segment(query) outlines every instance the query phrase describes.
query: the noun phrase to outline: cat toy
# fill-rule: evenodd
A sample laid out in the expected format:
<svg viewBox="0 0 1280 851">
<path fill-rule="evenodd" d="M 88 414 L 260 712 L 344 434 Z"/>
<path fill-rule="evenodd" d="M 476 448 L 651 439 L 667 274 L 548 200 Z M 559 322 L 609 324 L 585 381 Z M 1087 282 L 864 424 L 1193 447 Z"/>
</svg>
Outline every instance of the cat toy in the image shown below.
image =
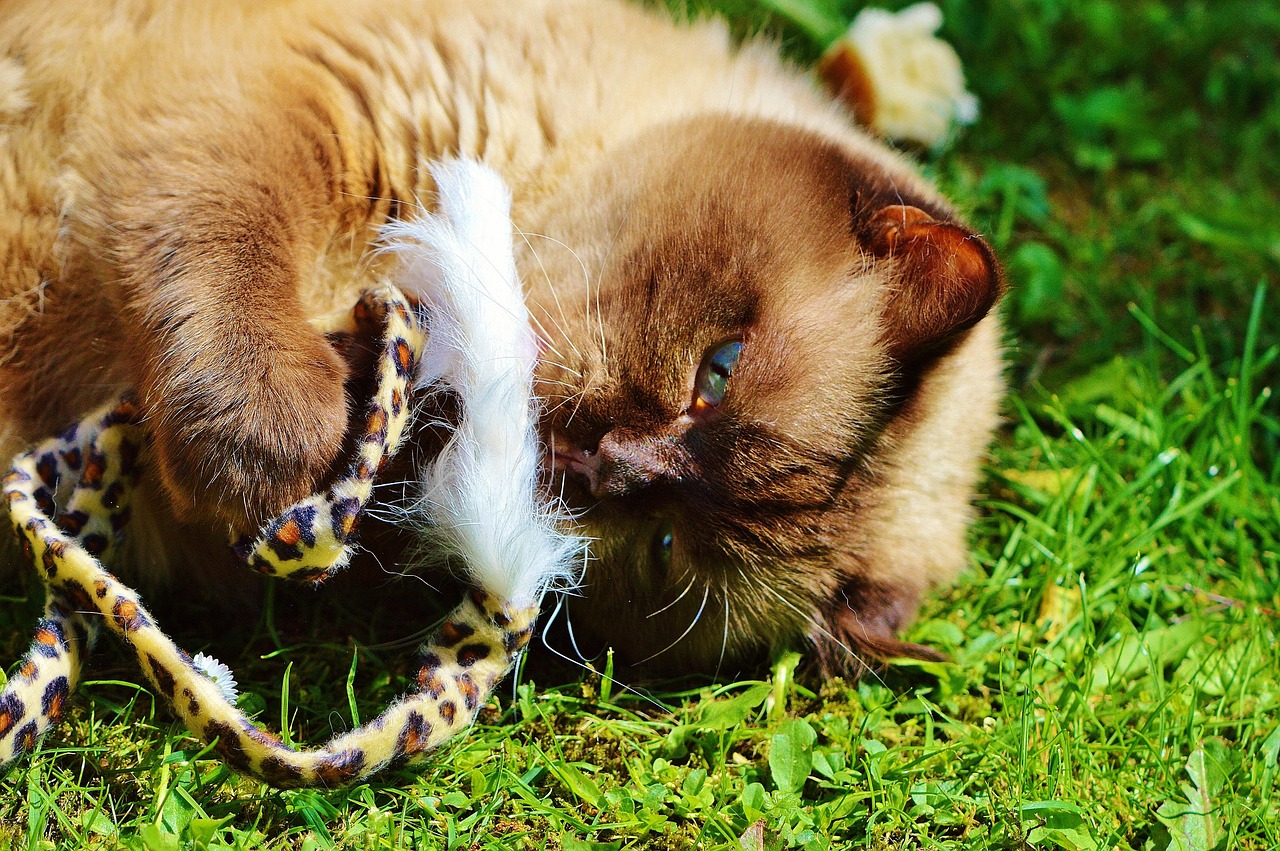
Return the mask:
<svg viewBox="0 0 1280 851">
<path fill-rule="evenodd" d="M 472 589 L 423 647 L 411 688 L 374 719 L 314 750 L 296 750 L 237 710 L 225 667 L 185 653 L 163 632 L 137 595 L 104 568 L 128 524 L 131 493 L 146 465 L 147 433 L 137 407 L 129 398 L 100 410 L 17 458 L 4 483 L 5 497 L 24 551 L 47 587 L 46 606 L 30 649 L 0 695 L 0 770 L 31 750 L 60 717 L 98 630 L 105 624 L 135 656 L 144 676 L 195 736 L 211 744 L 232 769 L 279 787 L 336 786 L 365 778 L 390 764 L 414 761 L 465 728 L 528 643 L 543 594 L 551 584 L 568 579 L 581 542 L 556 531 L 556 515 L 537 490 L 538 449 L 532 381 L 536 347 L 515 273 L 509 192 L 495 173 L 475 163 L 455 161 L 431 167 L 440 201 L 436 214 L 387 226 L 385 247 L 402 260 L 399 278 L 364 294 L 347 323 L 361 329 L 380 328 L 381 355 L 362 433 L 347 472 L 328 488 L 290 507 L 236 551 L 251 570 L 316 584 L 346 566 L 362 509 L 371 499 L 376 472 L 402 442 L 415 387 L 453 392 L 461 403 L 458 424 L 443 452 L 421 474 L 420 510 L 450 560 L 461 564 Z"/>
</svg>

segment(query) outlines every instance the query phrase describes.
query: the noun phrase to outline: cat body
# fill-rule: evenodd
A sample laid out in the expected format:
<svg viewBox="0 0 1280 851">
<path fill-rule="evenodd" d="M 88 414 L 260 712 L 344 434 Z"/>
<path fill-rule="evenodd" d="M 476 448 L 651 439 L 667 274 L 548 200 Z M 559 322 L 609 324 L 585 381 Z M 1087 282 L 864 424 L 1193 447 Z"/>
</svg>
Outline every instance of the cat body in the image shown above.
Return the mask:
<svg viewBox="0 0 1280 851">
<path fill-rule="evenodd" d="M 676 25 L 662 15 L 623 3 L 309 0 L 63 2 L 0 0 L 0 455 L 6 456 L 133 387 L 153 432 L 152 491 L 129 561 L 145 572 L 190 571 L 222 554 L 228 529 L 245 531 L 322 483 L 335 466 L 349 422 L 351 365 L 305 320 L 350 307 L 364 288 L 393 271 L 393 259 L 375 251 L 382 225 L 433 205 L 428 161 L 449 155 L 476 158 L 498 170 L 512 190 L 518 264 L 543 350 L 538 376 L 551 479 L 595 541 L 572 622 L 637 661 L 708 669 L 800 638 L 812 641 L 833 670 L 856 668 L 867 658 L 928 651 L 896 641 L 924 592 L 959 571 L 979 460 L 994 424 L 1001 385 L 995 305 L 1001 281 L 990 251 L 907 164 L 868 137 L 765 44 L 735 49 L 719 24 Z"/>
</svg>

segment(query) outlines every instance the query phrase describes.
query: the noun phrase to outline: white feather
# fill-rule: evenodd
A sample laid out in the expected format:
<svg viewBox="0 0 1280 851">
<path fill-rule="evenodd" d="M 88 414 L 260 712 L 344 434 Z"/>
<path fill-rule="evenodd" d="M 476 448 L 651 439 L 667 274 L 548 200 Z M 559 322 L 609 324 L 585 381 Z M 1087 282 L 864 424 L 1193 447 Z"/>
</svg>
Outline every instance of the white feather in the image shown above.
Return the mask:
<svg viewBox="0 0 1280 851">
<path fill-rule="evenodd" d="M 419 367 L 418 385 L 436 383 L 457 393 L 462 405 L 458 427 L 442 453 L 421 472 L 421 494 L 415 508 L 449 552 L 461 560 L 471 581 L 484 590 L 518 605 L 537 601 L 549 586 L 573 581 L 575 563 L 585 547 L 581 539 L 556 531 L 561 516 L 544 497 L 537 483 L 540 448 L 536 430 L 537 403 L 532 390 L 537 348 L 515 269 L 509 191 L 497 173 L 473 161 L 451 160 L 430 167 L 438 192 L 438 210 L 413 221 L 391 223 L 382 232 L 388 249 L 401 257 L 398 286 L 421 299 L 427 311 L 429 339 Z"/>
</svg>

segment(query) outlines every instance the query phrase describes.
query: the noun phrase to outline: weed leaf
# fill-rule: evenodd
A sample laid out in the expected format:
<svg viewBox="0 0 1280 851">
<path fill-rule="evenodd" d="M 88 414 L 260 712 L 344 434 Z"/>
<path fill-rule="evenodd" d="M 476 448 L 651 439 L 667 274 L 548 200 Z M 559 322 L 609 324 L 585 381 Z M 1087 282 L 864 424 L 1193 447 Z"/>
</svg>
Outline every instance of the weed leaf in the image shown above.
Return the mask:
<svg viewBox="0 0 1280 851">
<path fill-rule="evenodd" d="M 768 760 L 775 787 L 780 791 L 787 793 L 797 792 L 802 788 L 812 769 L 813 745 L 816 740 L 816 734 L 808 722 L 802 719 L 789 719 L 780 725 L 778 731 L 772 737 Z"/>
<path fill-rule="evenodd" d="M 1187 802 L 1168 801 L 1159 808 L 1156 816 L 1169 830 L 1170 842 L 1165 851 L 1210 851 L 1224 838 L 1213 797 L 1222 789 L 1225 778 L 1223 763 L 1227 756 L 1226 748 L 1219 740 L 1200 744 L 1192 753 L 1185 768 L 1192 784 L 1181 784 Z"/>
<path fill-rule="evenodd" d="M 1174 625 L 1147 630 L 1143 633 L 1130 632 L 1104 649 L 1094 670 L 1091 686 L 1095 694 L 1141 676 L 1146 671 L 1161 668 L 1181 660 L 1188 650 L 1203 634 L 1203 626 L 1192 619 Z"/>
<path fill-rule="evenodd" d="M 743 851 L 765 851 L 765 830 L 766 824 L 764 819 L 758 819 L 739 837 L 738 842 Z"/>
<path fill-rule="evenodd" d="M 1090 826 L 1084 810 L 1073 804 L 1063 801 L 1052 800 L 1026 803 L 1020 809 L 1023 821 L 1037 823 L 1027 834 L 1027 844 L 1034 847 L 1058 848 L 1064 851 L 1097 851 L 1098 845 L 1090 833 Z"/>
<path fill-rule="evenodd" d="M 567 835 L 562 837 L 561 844 L 563 851 L 618 851 L 621 847 L 621 842 L 617 841 L 609 842 L 596 842 L 583 840 Z"/>
</svg>

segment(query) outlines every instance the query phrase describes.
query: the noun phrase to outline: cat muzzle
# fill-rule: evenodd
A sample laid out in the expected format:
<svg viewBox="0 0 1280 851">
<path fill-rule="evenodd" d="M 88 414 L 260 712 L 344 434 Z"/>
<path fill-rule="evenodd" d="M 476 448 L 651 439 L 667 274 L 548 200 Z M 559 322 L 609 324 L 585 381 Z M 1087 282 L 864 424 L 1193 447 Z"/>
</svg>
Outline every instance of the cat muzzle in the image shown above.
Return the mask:
<svg viewBox="0 0 1280 851">
<path fill-rule="evenodd" d="M 614 429 L 602 436 L 594 448 L 577 445 L 559 432 L 551 438 L 553 470 L 576 480 L 596 499 L 624 497 L 661 481 L 681 482 L 686 450 L 673 438 L 630 435 L 620 429 Z"/>
</svg>

